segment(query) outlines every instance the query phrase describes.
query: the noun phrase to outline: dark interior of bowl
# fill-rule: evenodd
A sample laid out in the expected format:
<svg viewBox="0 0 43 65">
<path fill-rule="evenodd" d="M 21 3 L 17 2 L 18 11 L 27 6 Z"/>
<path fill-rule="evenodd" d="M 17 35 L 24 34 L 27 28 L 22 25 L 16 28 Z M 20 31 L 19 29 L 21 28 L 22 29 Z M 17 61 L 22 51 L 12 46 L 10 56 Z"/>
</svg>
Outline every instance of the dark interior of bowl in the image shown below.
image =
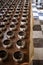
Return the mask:
<svg viewBox="0 0 43 65">
<path fill-rule="evenodd" d="M 20 9 L 21 8 L 16 9 L 19 11 Z"/>
<path fill-rule="evenodd" d="M 27 17 L 27 15 L 23 15 L 23 17 Z"/>
<path fill-rule="evenodd" d="M 7 22 L 7 19 L 2 20 L 5 22 Z"/>
<path fill-rule="evenodd" d="M 18 17 L 18 14 L 15 14 L 14 17 Z"/>
<path fill-rule="evenodd" d="M 9 11 L 8 14 L 9 12 L 9 14 L 13 12 Z"/>
<path fill-rule="evenodd" d="M 2 24 L 1 26 L 0 24 L 0 28 L 2 28 L 6 26 Z"/>
<path fill-rule="evenodd" d="M 28 3 L 24 4 L 27 5 L 28 5 Z"/>
<path fill-rule="evenodd" d="M 26 22 L 26 20 L 24 19 L 20 20 L 23 22 Z"/>
<path fill-rule="evenodd" d="M 3 41 L 3 44 L 7 45 L 10 44 L 10 40 L 7 39 Z"/>
<path fill-rule="evenodd" d="M 19 12 L 20 11 L 15 12 L 18 14 Z"/>
<path fill-rule="evenodd" d="M 13 28 L 16 26 L 13 24 L 11 24 L 10 27 Z"/>
<path fill-rule="evenodd" d="M 19 51 L 18 51 L 14 53 L 14 57 L 17 59 L 21 59 L 22 57 L 22 53 Z"/>
<path fill-rule="evenodd" d="M 19 27 L 24 28 L 25 28 L 25 25 L 22 25 Z"/>
<path fill-rule="evenodd" d="M 13 8 L 9 9 L 12 10 L 13 10 Z"/>
<path fill-rule="evenodd" d="M 26 11 L 22 12 L 26 14 L 28 12 Z"/>
<path fill-rule="evenodd" d="M 12 19 L 12 22 L 17 22 L 16 19 Z"/>
<path fill-rule="evenodd" d="M 17 45 L 22 46 L 22 40 L 18 40 L 17 43 Z"/>
<path fill-rule="evenodd" d="M 25 5 L 25 9 L 26 8 L 29 6 Z"/>
<path fill-rule="evenodd" d="M 10 17 L 10 15 L 6 15 L 6 17 Z"/>
<path fill-rule="evenodd" d="M 12 4 L 15 5 L 15 3 Z"/>
<path fill-rule="evenodd" d="M 8 31 L 7 34 L 8 35 L 12 35 L 14 33 L 12 31 Z"/>
<path fill-rule="evenodd" d="M 1 15 L 0 15 L 1 18 L 3 16 Z"/>
<path fill-rule="evenodd" d="M 20 36 L 23 36 L 24 34 L 23 30 L 22 32 L 21 30 L 19 33 Z"/>
<path fill-rule="evenodd" d="M 2 11 L 1 13 L 3 14 L 6 13 Z"/>
<path fill-rule="evenodd" d="M 23 9 L 26 11 L 27 11 L 27 8 Z"/>
<path fill-rule="evenodd" d="M 7 54 L 6 51 L 2 50 L 0 50 L 0 58 L 4 58 L 6 55 Z"/>
</svg>

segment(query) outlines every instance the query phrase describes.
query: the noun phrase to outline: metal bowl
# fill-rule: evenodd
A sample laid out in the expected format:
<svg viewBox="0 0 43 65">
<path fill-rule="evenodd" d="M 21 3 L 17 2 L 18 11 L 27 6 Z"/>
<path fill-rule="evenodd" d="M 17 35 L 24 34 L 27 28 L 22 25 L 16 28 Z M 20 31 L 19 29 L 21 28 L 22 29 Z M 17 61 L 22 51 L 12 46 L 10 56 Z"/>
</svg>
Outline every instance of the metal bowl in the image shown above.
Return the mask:
<svg viewBox="0 0 43 65">
<path fill-rule="evenodd" d="M 6 29 L 6 25 L 2 23 L 1 25 L 0 23 L 0 30 L 4 31 Z"/>
<path fill-rule="evenodd" d="M 13 23 L 12 25 L 11 23 L 9 29 L 12 30 L 16 30 L 16 25 Z"/>
<path fill-rule="evenodd" d="M 13 53 L 13 60 L 16 62 L 21 62 L 23 59 L 24 55 L 21 51 L 17 51 Z"/>
<path fill-rule="evenodd" d="M 6 60 L 8 56 L 8 53 L 4 50 L 0 50 L 0 62 Z"/>
<path fill-rule="evenodd" d="M 19 39 L 16 43 L 16 47 L 19 49 L 24 48 L 25 44 L 25 41 L 24 41 L 20 39 L 20 41 Z"/>
<path fill-rule="evenodd" d="M 12 18 L 12 22 L 14 22 L 14 24 L 18 24 L 18 20 L 14 17 Z"/>
<path fill-rule="evenodd" d="M 7 38 L 13 38 L 14 36 L 14 35 L 13 31 L 9 30 L 8 32 L 7 30 Z"/>
<path fill-rule="evenodd" d="M 21 19 L 21 20 L 20 24 L 23 25 L 29 24 L 27 23 L 29 22 L 25 19 Z"/>
<path fill-rule="evenodd" d="M 4 40 L 3 40 L 2 44 L 4 48 L 10 48 L 12 45 L 12 41 L 11 43 L 10 39 L 6 39 Z"/>
<path fill-rule="evenodd" d="M 8 24 L 9 22 L 8 18 L 6 16 L 3 21 L 5 23 L 3 24 Z"/>
<path fill-rule="evenodd" d="M 20 25 L 20 31 L 26 31 L 27 27 L 26 25 Z"/>
<path fill-rule="evenodd" d="M 18 36 L 20 39 L 24 39 L 26 35 L 27 34 L 23 31 L 21 31 L 18 33 Z"/>
</svg>

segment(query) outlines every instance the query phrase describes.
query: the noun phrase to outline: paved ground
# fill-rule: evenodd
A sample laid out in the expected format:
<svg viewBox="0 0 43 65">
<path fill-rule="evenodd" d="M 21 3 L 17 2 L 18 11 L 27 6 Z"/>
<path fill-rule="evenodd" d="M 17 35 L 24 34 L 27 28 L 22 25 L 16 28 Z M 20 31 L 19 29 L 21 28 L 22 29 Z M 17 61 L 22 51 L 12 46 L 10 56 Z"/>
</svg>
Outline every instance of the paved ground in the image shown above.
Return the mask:
<svg viewBox="0 0 43 65">
<path fill-rule="evenodd" d="M 37 9 L 36 5 L 35 4 L 33 5 L 32 3 L 32 8 L 34 20 L 33 32 L 33 36 L 34 48 L 34 61 L 33 65 L 43 65 L 43 10 L 41 10 Z"/>
</svg>

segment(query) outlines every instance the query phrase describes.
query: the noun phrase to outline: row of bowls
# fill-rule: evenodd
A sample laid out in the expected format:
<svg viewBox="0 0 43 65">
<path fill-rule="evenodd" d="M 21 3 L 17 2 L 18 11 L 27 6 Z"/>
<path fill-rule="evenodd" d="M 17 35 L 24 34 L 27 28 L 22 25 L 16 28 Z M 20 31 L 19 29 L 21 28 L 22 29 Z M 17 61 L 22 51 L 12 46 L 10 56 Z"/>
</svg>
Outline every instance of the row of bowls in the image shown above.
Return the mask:
<svg viewBox="0 0 43 65">
<path fill-rule="evenodd" d="M 26 32 L 25 32 L 27 30 L 28 27 L 27 28 L 28 20 L 27 19 L 28 18 L 27 15 L 28 15 L 28 9 L 27 6 L 29 5 L 27 3 L 28 3 L 28 0 L 26 1 L 26 6 L 24 6 L 23 12 L 21 17 L 21 21 L 20 21 L 20 31 L 18 32 L 18 38 L 19 38 L 19 40 L 17 40 L 17 42 L 16 42 L 16 46 L 18 49 L 24 48 L 25 47 L 25 41 L 23 40 L 26 37 Z M 10 38 L 12 38 L 15 37 L 15 35 L 14 33 L 13 30 L 15 30 L 18 27 L 16 26 L 19 23 L 19 21 L 17 20 L 17 17 L 15 17 L 16 15 L 14 15 L 14 17 L 12 19 L 11 23 L 9 24 L 9 30 L 8 31 L 6 31 L 6 36 L 7 38 L 4 39 L 1 39 L 2 42 L 2 44 L 4 48 L 10 48 L 12 46 L 13 43 Z M 16 52 L 12 53 L 12 57 L 14 61 L 16 61 L 16 62 L 21 62 L 24 59 L 24 53 L 20 51 L 16 51 Z M 8 24 L 9 22 L 8 18 L 6 18 L 3 20 L 3 22 L 1 22 L 1 24 L 0 24 L 0 38 L 3 37 L 3 34 L 5 36 L 5 33 L 1 32 L 6 29 L 7 27 L 6 27 L 6 24 Z M 6 60 L 8 58 L 9 53 L 8 54 L 6 50 L 0 50 L 0 61 L 3 61 Z M 20 4 L 18 6 L 17 10 L 15 10 L 19 12 L 20 11 L 20 8 L 19 8 Z M 10 14 L 12 13 L 10 12 L 10 14 L 9 13 L 7 17 L 9 17 Z M 24 63 L 24 65 L 27 65 Z M 12 12 L 14 11 L 13 9 Z M 20 2 L 21 3 L 21 2 Z M 11 11 L 11 10 L 10 10 Z M 17 14 L 18 15 L 18 14 Z"/>
<path fill-rule="evenodd" d="M 5 4 L 5 5 L 0 12 L 0 19 L 4 19 L 3 18 L 6 13 L 7 11 L 8 13 L 9 8 L 12 12 L 12 8 L 14 12 L 15 7 L 18 3 L 19 0 L 18 1 L 14 0 L 10 3 L 10 7 L 9 5 L 6 5 L 11 1 L 9 0 L 8 3 Z M 16 4 L 15 5 L 15 3 L 16 3 Z"/>
<path fill-rule="evenodd" d="M 21 62 L 22 61 L 24 57 L 24 53 L 20 51 L 17 51 L 13 53 L 12 56 L 13 60 L 17 62 Z M 0 50 L 0 61 L 2 62 L 6 60 L 7 60 L 9 54 L 8 53 L 6 50 Z"/>
</svg>

